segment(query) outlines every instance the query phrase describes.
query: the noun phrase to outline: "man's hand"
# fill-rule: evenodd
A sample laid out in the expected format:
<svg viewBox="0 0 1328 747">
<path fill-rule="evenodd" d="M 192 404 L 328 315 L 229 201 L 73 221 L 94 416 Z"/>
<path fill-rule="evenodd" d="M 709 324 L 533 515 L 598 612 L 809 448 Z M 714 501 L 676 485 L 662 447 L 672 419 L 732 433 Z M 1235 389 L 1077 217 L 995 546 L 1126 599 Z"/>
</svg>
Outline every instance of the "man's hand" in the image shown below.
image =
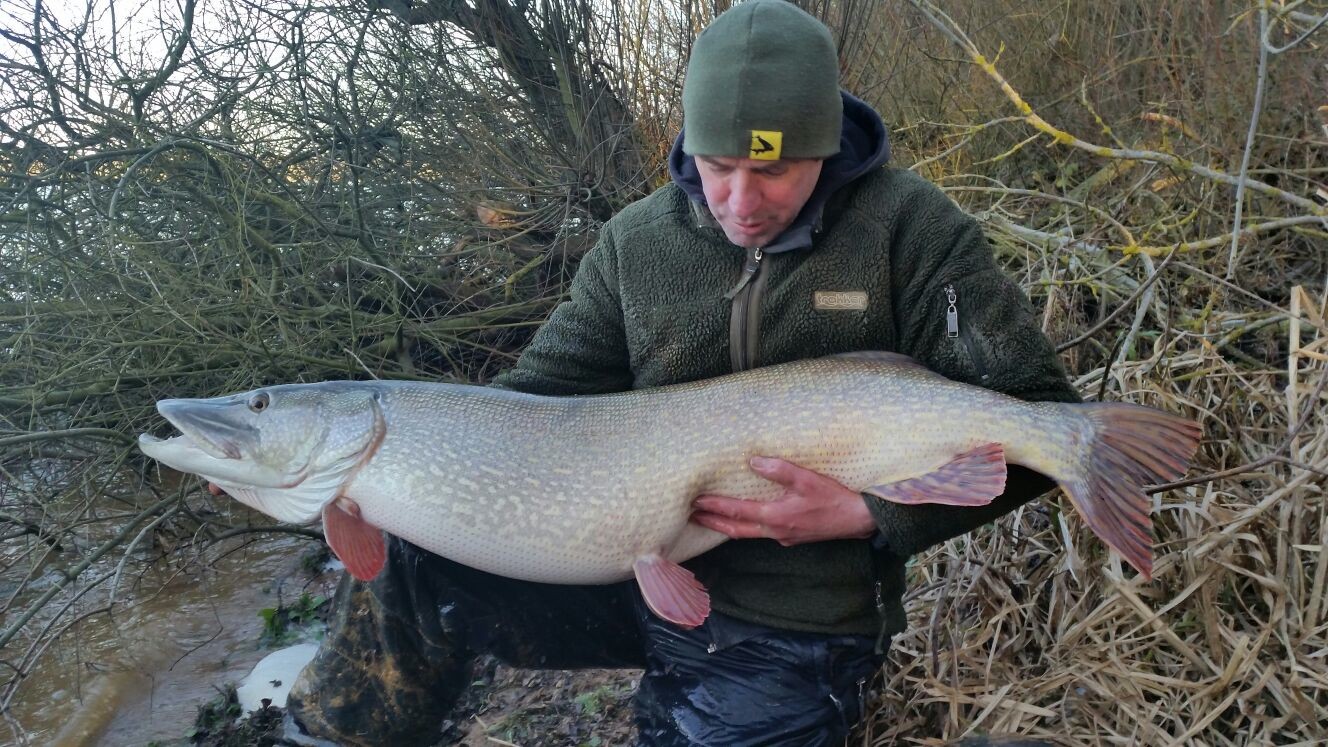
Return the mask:
<svg viewBox="0 0 1328 747">
<path fill-rule="evenodd" d="M 771 538 L 786 546 L 826 540 L 868 537 L 877 529 L 862 496 L 833 479 L 778 458 L 754 457 L 748 462 L 755 473 L 784 487 L 783 493 L 774 501 L 764 502 L 713 495 L 702 495 L 693 502 L 692 521 L 733 538 Z"/>
</svg>

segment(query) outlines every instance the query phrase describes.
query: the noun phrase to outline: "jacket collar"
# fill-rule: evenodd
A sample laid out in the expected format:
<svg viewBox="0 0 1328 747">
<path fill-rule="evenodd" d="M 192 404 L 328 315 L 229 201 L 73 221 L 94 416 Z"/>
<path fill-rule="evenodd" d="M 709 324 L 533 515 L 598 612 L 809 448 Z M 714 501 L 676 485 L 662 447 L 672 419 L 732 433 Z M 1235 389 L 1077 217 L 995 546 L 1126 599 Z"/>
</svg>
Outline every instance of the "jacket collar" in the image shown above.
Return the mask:
<svg viewBox="0 0 1328 747">
<path fill-rule="evenodd" d="M 868 172 L 885 164 L 891 155 L 885 124 L 879 114 L 867 104 L 842 90 L 844 110 L 839 152 L 825 160 L 818 182 L 806 204 L 790 226 L 770 244 L 761 248 L 766 254 L 808 248 L 812 245 L 812 234 L 818 229 L 826 203 L 836 191 Z M 680 131 L 669 157 L 670 175 L 689 197 L 694 215 L 701 226 L 719 228 L 706 203 L 695 159 L 682 151 L 683 135 Z"/>
</svg>

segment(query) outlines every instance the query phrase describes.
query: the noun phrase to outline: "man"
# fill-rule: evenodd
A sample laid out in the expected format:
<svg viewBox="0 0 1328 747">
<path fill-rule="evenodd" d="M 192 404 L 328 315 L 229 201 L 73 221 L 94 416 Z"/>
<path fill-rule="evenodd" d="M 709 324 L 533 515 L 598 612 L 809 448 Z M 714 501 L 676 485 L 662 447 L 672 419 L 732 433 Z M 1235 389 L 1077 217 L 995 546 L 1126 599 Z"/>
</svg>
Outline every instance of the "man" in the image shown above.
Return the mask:
<svg viewBox="0 0 1328 747">
<path fill-rule="evenodd" d="M 997 267 L 977 225 L 934 187 L 906 170 L 883 168 L 889 154 L 884 124 L 870 107 L 839 90 L 837 57 L 829 32 L 820 22 L 783 0 L 749 0 L 718 17 L 696 40 L 684 88 L 684 129 L 669 159 L 673 182 L 611 219 L 578 270 L 569 295 L 499 385 L 528 392 L 563 395 L 611 392 L 708 378 L 751 367 L 857 350 L 887 350 L 906 354 L 947 376 L 1030 399 L 1073 401 L 1077 398 L 1019 290 Z M 369 584 L 342 582 L 331 632 L 291 695 L 290 712 L 314 734 L 349 744 L 428 743 L 466 684 L 473 653 L 486 650 L 519 667 L 644 666 L 636 710 L 641 742 L 648 745 L 837 745 L 861 716 L 861 685 L 879 667 L 883 642 L 904 628 L 904 564 L 914 553 L 988 522 L 1049 488 L 1049 480 L 1011 466 L 1006 495 L 979 509 L 889 504 L 784 461 L 754 457 L 750 468 L 785 487 L 782 499 L 763 505 L 731 496 L 698 496 L 694 520 L 737 539 L 685 564 L 709 588 L 714 612 L 703 626 L 689 632 L 656 618 L 642 604 L 634 583 L 595 587 L 547 586 L 489 576 L 393 540 L 385 573 Z"/>
</svg>

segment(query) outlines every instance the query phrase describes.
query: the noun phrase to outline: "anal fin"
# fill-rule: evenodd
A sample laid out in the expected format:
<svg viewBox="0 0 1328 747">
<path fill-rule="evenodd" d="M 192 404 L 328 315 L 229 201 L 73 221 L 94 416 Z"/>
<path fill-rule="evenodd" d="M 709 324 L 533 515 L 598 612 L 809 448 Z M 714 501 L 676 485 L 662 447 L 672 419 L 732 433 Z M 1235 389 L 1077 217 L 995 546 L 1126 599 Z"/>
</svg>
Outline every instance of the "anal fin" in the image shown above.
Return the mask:
<svg viewBox="0 0 1328 747">
<path fill-rule="evenodd" d="M 995 443 L 989 443 L 960 454 L 940 468 L 921 476 L 887 484 L 868 487 L 865 492 L 891 502 L 911 505 L 927 503 L 960 506 L 984 506 L 1004 492 L 1007 471 L 1002 445 Z"/>
<path fill-rule="evenodd" d="M 344 564 L 353 577 L 362 581 L 368 581 L 377 576 L 384 566 L 386 557 L 385 544 L 381 530 L 370 524 L 361 517 L 358 505 L 348 498 L 340 497 L 324 505 L 322 513 L 323 526 L 326 539 L 333 552 Z"/>
<path fill-rule="evenodd" d="M 710 610 L 710 600 L 707 591 L 691 572 L 676 563 L 655 553 L 637 558 L 633 564 L 633 569 L 644 598 L 650 609 L 661 618 L 688 629 L 697 627 L 708 617 Z"/>
</svg>

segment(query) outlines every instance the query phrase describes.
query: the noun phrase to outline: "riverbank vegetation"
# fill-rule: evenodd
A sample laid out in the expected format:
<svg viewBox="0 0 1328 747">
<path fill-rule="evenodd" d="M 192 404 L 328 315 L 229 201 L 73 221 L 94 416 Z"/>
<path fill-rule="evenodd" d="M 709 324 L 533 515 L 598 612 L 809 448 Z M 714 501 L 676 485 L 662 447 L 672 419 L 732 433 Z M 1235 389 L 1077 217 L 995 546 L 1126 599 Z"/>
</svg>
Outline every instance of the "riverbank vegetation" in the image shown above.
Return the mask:
<svg viewBox="0 0 1328 747">
<path fill-rule="evenodd" d="M 665 182 L 689 40 L 727 1 L 389 0 L 328 6 L 242 0 L 59 8 L 27 0 L 0 10 L 0 706 L 16 742 L 34 728 L 17 715 L 37 663 L 73 644 L 83 621 L 117 615 L 165 574 L 205 574 L 212 558 L 296 529 L 278 527 L 153 466 L 133 448 L 135 434 L 165 428 L 151 407 L 158 398 L 207 396 L 279 382 L 376 377 L 483 382 L 513 363 L 611 214 Z M 1147 582 L 1121 566 L 1056 496 L 918 557 L 911 567 L 910 631 L 894 642 L 864 741 L 880 745 L 998 731 L 1052 737 L 1070 744 L 1287 744 L 1315 739 L 1328 716 L 1328 428 L 1328 58 L 1324 0 L 1124 0 L 1107 4 L 1046 0 L 799 0 L 835 30 L 847 88 L 881 110 L 892 130 L 895 164 L 931 178 L 982 222 L 999 258 L 1024 287 L 1085 398 L 1146 403 L 1201 420 L 1205 436 L 1192 477 L 1155 493 L 1156 572 Z"/>
</svg>

